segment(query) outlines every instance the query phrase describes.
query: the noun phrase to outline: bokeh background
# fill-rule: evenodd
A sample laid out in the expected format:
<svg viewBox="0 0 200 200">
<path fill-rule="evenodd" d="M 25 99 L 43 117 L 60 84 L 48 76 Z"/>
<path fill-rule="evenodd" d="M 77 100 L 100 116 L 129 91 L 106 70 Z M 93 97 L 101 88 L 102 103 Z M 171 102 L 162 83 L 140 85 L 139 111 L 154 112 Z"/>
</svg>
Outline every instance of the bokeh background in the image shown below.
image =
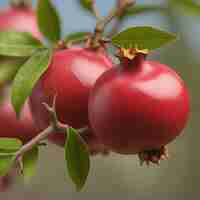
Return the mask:
<svg viewBox="0 0 200 200">
<path fill-rule="evenodd" d="M 63 150 L 53 145 L 43 149 L 40 158 L 38 173 L 30 185 L 24 185 L 22 180 L 17 180 L 15 185 L 8 192 L 0 193 L 0 199 L 5 200 L 9 200 L 13 199 L 18 200 L 53 200 L 57 199 L 62 200 L 80 200 L 100 200 L 104 199 L 113 200 L 133 200 L 155 200 L 159 199 L 166 200 L 177 200 L 200 199 L 200 157 L 199 153 L 200 141 L 199 127 L 200 115 L 199 111 L 200 105 L 200 58 L 199 54 L 200 50 L 200 16 L 191 16 L 184 12 L 172 9 L 165 15 L 157 12 L 144 14 L 129 18 L 123 25 L 123 27 L 139 25 L 148 25 L 171 31 L 178 32 L 179 36 L 179 40 L 175 43 L 155 52 L 151 58 L 159 60 L 163 63 L 171 65 L 183 78 L 187 84 L 191 95 L 191 113 L 189 122 L 184 132 L 183 136 L 179 137 L 175 142 L 169 145 L 171 157 L 168 161 L 163 161 L 160 166 L 140 166 L 136 156 L 121 156 L 113 154 L 108 157 L 99 156 L 92 158 L 92 165 L 90 174 L 86 185 L 84 189 L 80 194 L 76 192 L 74 186 L 66 175 Z M 96 21 L 79 8 L 76 0 L 53 0 L 62 17 L 63 33 L 64 34 L 74 31 L 87 30 L 93 30 Z M 115 0 L 97 0 L 97 5 L 104 16 L 113 4 Z M 151 0 L 137 0 L 138 4 L 150 3 L 159 4 L 166 4 L 167 1 Z M 0 0 L 0 8 L 8 5 L 8 0 Z"/>
</svg>

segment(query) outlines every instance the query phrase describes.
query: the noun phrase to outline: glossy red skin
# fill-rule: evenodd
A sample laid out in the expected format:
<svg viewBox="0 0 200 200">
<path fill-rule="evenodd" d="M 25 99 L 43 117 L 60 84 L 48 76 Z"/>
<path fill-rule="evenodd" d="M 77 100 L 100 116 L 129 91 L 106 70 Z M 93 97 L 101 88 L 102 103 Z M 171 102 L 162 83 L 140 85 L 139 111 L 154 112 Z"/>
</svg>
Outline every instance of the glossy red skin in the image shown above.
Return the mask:
<svg viewBox="0 0 200 200">
<path fill-rule="evenodd" d="M 19 119 L 16 118 L 16 115 L 14 111 L 10 102 L 8 101 L 6 101 L 2 104 L 0 104 L 0 137 L 14 138 L 18 138 L 19 139 L 24 143 L 28 142 L 30 140 L 38 134 L 38 130 L 36 128 L 34 124 L 30 110 L 28 104 L 26 103 L 22 111 Z"/>
<path fill-rule="evenodd" d="M 115 152 L 123 154 L 133 154 L 148 150 L 157 149 L 167 144 L 180 134 L 185 125 L 188 118 L 189 108 L 189 95 L 184 83 L 178 75 L 171 69 L 167 66 L 154 61 L 144 61 L 142 58 L 142 61 L 129 62 L 105 72 L 97 81 L 93 90 L 92 91 L 89 102 L 89 115 L 90 123 L 95 134 L 105 146 Z"/>
<path fill-rule="evenodd" d="M 112 63 L 105 53 L 101 51 L 97 52 L 92 51 L 81 48 L 73 48 L 55 52 L 52 62 L 46 72 L 39 81 L 34 89 L 32 94 L 30 98 L 30 103 L 33 115 L 37 125 L 42 129 L 46 128 L 49 124 L 48 114 L 42 103 L 45 102 L 50 105 L 51 105 L 53 97 L 57 94 L 56 101 L 56 109 L 58 117 L 60 121 L 69 125 L 75 128 L 80 128 L 88 126 L 88 100 L 91 89 L 99 76 L 108 69 L 112 67 Z M 50 137 L 51 141 L 59 145 L 63 146 L 65 141 L 65 134 L 55 134 Z"/>
<path fill-rule="evenodd" d="M 0 30 L 2 31 L 13 30 L 21 32 L 29 32 L 33 34 L 36 38 L 41 39 L 42 37 L 41 33 L 40 33 L 37 25 L 37 21 L 35 13 L 31 8 L 25 7 L 10 7 L 0 11 Z"/>
</svg>

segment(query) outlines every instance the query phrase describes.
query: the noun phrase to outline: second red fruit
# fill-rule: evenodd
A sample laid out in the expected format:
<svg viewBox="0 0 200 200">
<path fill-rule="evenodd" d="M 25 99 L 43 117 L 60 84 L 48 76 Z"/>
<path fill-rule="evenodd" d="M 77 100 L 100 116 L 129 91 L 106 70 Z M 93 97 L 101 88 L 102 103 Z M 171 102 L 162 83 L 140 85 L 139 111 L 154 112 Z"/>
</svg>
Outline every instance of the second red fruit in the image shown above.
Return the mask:
<svg viewBox="0 0 200 200">
<path fill-rule="evenodd" d="M 88 126 L 88 100 L 90 92 L 96 81 L 99 76 L 108 69 L 112 67 L 112 63 L 109 57 L 105 53 L 104 51 L 94 51 L 82 48 L 71 48 L 73 49 L 59 50 L 55 52 L 51 63 L 48 69 L 38 82 L 36 86 L 33 90 L 32 94 L 30 98 L 30 103 L 35 120 L 37 125 L 42 129 L 46 128 L 49 124 L 49 117 L 47 112 L 45 108 L 41 103 L 45 102 L 51 106 L 53 98 L 56 96 L 56 109 L 58 117 L 60 121 L 69 125 L 75 128 L 80 128 Z M 55 143 L 60 145 L 64 145 L 65 141 L 65 136 L 61 134 L 55 134 L 50 137 L 51 141 L 55 142 Z"/>
<path fill-rule="evenodd" d="M 180 134 L 186 123 L 189 111 L 189 98 L 187 90 L 184 83 L 178 75 L 171 69 L 167 66 L 154 61 L 145 61 L 143 55 L 138 55 L 135 59 L 131 60 L 125 58 L 120 65 L 104 73 L 97 81 L 91 95 L 89 102 L 89 119 L 94 132 L 101 142 L 106 145 L 109 149 L 122 154 L 132 154 L 159 149 L 173 140 L 177 136 Z"/>
</svg>

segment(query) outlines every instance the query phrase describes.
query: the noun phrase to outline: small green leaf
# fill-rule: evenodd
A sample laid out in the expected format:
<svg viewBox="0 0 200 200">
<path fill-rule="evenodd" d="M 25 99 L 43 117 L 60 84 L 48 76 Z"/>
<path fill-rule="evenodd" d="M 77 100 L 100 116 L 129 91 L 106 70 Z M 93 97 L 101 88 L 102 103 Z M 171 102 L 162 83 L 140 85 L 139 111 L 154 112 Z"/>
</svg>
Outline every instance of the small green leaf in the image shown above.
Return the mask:
<svg viewBox="0 0 200 200">
<path fill-rule="evenodd" d="M 61 34 L 61 32 L 60 19 L 56 10 L 50 0 L 38 0 L 37 9 L 37 19 L 40 30 L 44 35 L 47 39 L 54 43 L 60 40 Z"/>
<path fill-rule="evenodd" d="M 27 98 L 31 93 L 34 86 L 41 76 L 47 69 L 51 60 L 52 54 L 51 50 L 46 49 L 37 52 L 20 68 L 13 82 L 11 98 L 13 106 L 17 115 L 19 116 L 21 109 L 23 106 Z"/>
<path fill-rule="evenodd" d="M 172 6 L 175 6 L 181 9 L 185 12 L 189 14 L 196 15 L 200 15 L 200 4 L 196 2 L 193 0 L 171 0 L 170 2 Z"/>
<path fill-rule="evenodd" d="M 70 34 L 69 34 L 65 37 L 64 41 L 66 42 L 64 43 L 76 43 L 84 41 L 86 37 L 91 33 L 89 32 L 75 32 Z"/>
<path fill-rule="evenodd" d="M 112 38 L 112 44 L 122 48 L 134 48 L 152 50 L 158 48 L 159 48 L 167 43 L 174 41 L 176 39 L 176 35 L 174 34 L 159 30 L 152 27 L 142 26 L 140 27 L 135 27 L 129 28 L 116 35 Z"/>
<path fill-rule="evenodd" d="M 39 155 L 39 151 L 38 147 L 34 147 L 34 148 L 24 154 L 22 161 L 23 163 L 23 173 L 25 182 L 29 183 L 29 182 L 34 175 L 36 174 L 38 158 Z"/>
<path fill-rule="evenodd" d="M 126 18 L 130 16 L 134 16 L 138 14 L 145 14 L 149 12 L 161 12 L 167 10 L 159 5 L 148 5 L 144 4 L 146 5 L 139 5 L 135 6 L 135 5 L 127 9 L 123 14 L 123 15 L 120 16 L 120 19 L 122 19 Z"/>
<path fill-rule="evenodd" d="M 18 139 L 10 138 L 0 138 L 0 152 L 15 152 L 19 150 L 22 146 L 22 142 Z"/>
<path fill-rule="evenodd" d="M 15 158 L 11 155 L 0 155 L 0 177 L 5 176 L 10 170 L 13 164 L 14 159 L 12 158 Z"/>
<path fill-rule="evenodd" d="M 90 163 L 89 154 L 87 147 L 80 137 L 75 129 L 71 128 L 69 128 L 68 131 L 68 135 L 67 140 L 65 146 L 65 156 L 67 163 L 67 168 L 69 175 L 76 186 L 78 191 L 80 191 L 83 187 L 85 183 L 88 176 L 89 171 L 90 167 Z"/>
<path fill-rule="evenodd" d="M 44 47 L 40 42 L 40 41 L 34 38 L 30 33 L 24 32 L 6 31 L 4 32 L 0 32 L 0 55 L 8 56 L 25 57 L 32 55 L 35 51 Z"/>
<path fill-rule="evenodd" d="M 7 57 L 1 56 L 0 59 L 0 85 L 4 85 L 12 80 L 13 80 L 13 79 L 17 72 L 20 66 L 25 62 L 25 58 L 13 57 Z"/>
<path fill-rule="evenodd" d="M 93 13 L 92 4 L 93 4 L 93 0 L 78 0 L 80 5 L 81 5 L 81 7 L 87 11 L 90 11 L 88 12 Z"/>
</svg>

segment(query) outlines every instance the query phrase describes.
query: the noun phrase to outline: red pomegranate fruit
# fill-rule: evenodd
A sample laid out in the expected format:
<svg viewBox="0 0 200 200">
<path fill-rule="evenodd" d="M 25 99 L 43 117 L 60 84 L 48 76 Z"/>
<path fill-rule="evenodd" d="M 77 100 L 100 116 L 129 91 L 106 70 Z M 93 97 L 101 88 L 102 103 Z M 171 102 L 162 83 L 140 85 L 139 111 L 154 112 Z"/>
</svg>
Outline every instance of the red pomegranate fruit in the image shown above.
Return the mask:
<svg viewBox="0 0 200 200">
<path fill-rule="evenodd" d="M 5 9 L 0 10 L 0 31 L 4 31 L 13 30 L 21 32 L 29 32 L 35 36 L 36 38 L 41 39 L 42 37 L 41 33 L 40 33 L 37 25 L 37 21 L 35 13 L 30 7 L 26 6 L 12 6 Z"/>
<path fill-rule="evenodd" d="M 187 89 L 183 81 L 175 72 L 167 66 L 154 61 L 146 61 L 143 54 L 139 54 L 132 60 L 123 57 L 120 65 L 105 72 L 97 81 L 91 93 L 89 101 L 89 118 L 92 129 L 94 133 L 107 148 L 115 152 L 122 154 L 133 154 L 140 153 L 140 158 L 144 161 L 158 162 L 165 152 L 165 148 L 164 146 L 176 138 L 181 132 L 185 126 L 188 118 L 189 108 L 189 97 Z"/>
<path fill-rule="evenodd" d="M 41 78 L 36 85 L 30 97 L 30 103 L 32 112 L 37 125 L 42 129 L 46 128 L 49 124 L 49 117 L 47 112 L 45 108 L 41 103 L 45 102 L 51 106 L 54 96 L 56 95 L 56 109 L 59 120 L 63 123 L 65 123 L 75 128 L 80 128 L 88 126 L 88 100 L 90 92 L 95 82 L 100 75 L 107 70 L 112 67 L 112 63 L 109 57 L 105 53 L 104 51 L 94 51 L 82 48 L 70 48 L 72 49 L 59 50 L 55 52 L 51 63 L 48 69 Z M 65 134 L 53 134 L 50 138 L 51 141 L 59 145 L 63 146 L 65 142 Z M 92 143 L 97 142 L 97 140 L 92 136 L 90 136 L 94 139 L 91 139 Z M 87 135 L 93 134 L 88 132 Z"/>
<path fill-rule="evenodd" d="M 16 115 L 10 102 L 8 100 L 0 104 L 0 138 L 2 137 L 13 138 L 17 138 L 21 140 L 24 143 L 28 142 L 30 140 L 38 134 L 38 130 L 36 128 L 34 124 L 30 110 L 28 104 L 26 103 L 23 109 L 19 120 L 18 118 L 17 120 Z"/>
</svg>

